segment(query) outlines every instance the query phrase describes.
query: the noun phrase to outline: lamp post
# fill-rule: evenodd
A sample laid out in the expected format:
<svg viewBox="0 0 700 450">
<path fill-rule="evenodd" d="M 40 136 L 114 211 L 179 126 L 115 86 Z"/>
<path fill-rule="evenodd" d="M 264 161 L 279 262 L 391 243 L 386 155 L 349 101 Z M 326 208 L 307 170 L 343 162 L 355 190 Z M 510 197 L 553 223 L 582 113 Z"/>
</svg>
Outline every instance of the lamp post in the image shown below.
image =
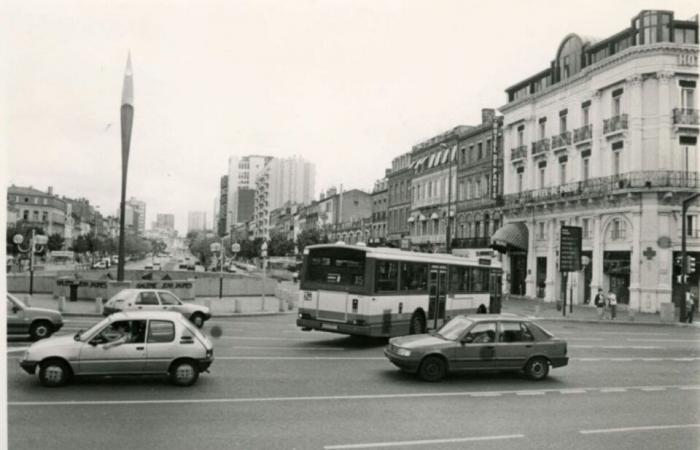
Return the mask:
<svg viewBox="0 0 700 450">
<path fill-rule="evenodd" d="M 700 193 L 692 194 L 682 201 L 682 210 L 681 219 L 682 223 L 681 254 L 681 297 L 679 306 L 680 308 L 680 313 L 679 318 L 681 322 L 686 322 L 686 299 L 688 287 L 687 278 L 688 267 L 687 254 L 687 245 L 686 218 L 688 207 L 693 200 L 700 196 Z"/>
<path fill-rule="evenodd" d="M 220 278 L 219 289 L 219 299 L 222 299 L 223 287 L 223 245 L 219 241 L 214 243 L 210 244 L 210 249 L 212 253 L 218 254 L 217 259 L 218 257 Z"/>
<path fill-rule="evenodd" d="M 48 237 L 44 235 L 36 235 L 34 229 L 32 229 L 29 245 L 27 248 L 23 249 L 21 245 L 24 241 L 24 236 L 20 234 L 16 234 L 13 238 L 13 242 L 21 253 L 30 253 L 30 276 L 29 295 L 32 296 L 33 294 L 34 256 L 36 252 L 41 252 L 43 248 L 48 242 Z M 37 249 L 38 245 L 42 248 Z"/>
<path fill-rule="evenodd" d="M 448 152 L 448 160 L 449 164 L 448 169 L 448 200 L 447 204 L 446 225 L 446 253 L 450 254 L 451 250 L 451 220 L 452 182 L 452 169 L 454 161 Z M 445 143 L 441 143 L 440 147 L 449 152 L 449 147 Z"/>
<path fill-rule="evenodd" d="M 123 86 L 121 108 L 121 132 L 122 166 L 119 235 L 118 261 L 117 280 L 124 281 L 125 249 L 125 217 L 126 213 L 125 208 L 127 172 L 133 121 L 134 108 L 133 103 L 133 78 L 130 55 L 129 53 L 123 82 Z"/>
</svg>

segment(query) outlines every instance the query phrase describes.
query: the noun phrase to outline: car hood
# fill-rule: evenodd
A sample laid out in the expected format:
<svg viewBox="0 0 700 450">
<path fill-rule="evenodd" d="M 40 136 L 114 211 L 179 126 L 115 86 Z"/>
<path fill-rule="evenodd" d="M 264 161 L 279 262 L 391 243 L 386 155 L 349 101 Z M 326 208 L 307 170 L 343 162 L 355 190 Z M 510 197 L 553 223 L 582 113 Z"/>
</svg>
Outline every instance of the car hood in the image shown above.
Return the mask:
<svg viewBox="0 0 700 450">
<path fill-rule="evenodd" d="M 63 335 L 65 336 L 52 337 L 38 341 L 29 347 L 28 352 L 31 355 L 30 358 L 35 357 L 40 357 L 44 356 L 48 353 L 55 354 L 61 354 L 66 350 L 79 347 L 82 343 L 78 341 L 75 341 L 72 335 Z"/>
<path fill-rule="evenodd" d="M 442 348 L 454 345 L 453 341 L 448 340 L 429 334 L 421 334 L 419 335 L 412 335 L 395 338 L 390 340 L 390 343 L 401 347 L 410 349 L 431 348 Z"/>
<path fill-rule="evenodd" d="M 30 307 L 26 309 L 26 312 L 35 315 L 43 315 L 58 318 L 62 317 L 59 311 L 45 308 L 31 307 Z"/>
</svg>

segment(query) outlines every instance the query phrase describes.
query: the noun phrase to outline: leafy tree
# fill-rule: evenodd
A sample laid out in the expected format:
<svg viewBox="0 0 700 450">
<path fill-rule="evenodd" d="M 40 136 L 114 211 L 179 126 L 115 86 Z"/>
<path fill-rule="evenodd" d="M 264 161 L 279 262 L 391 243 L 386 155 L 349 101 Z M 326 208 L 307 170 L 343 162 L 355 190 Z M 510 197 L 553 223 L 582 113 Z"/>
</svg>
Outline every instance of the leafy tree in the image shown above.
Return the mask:
<svg viewBox="0 0 700 450">
<path fill-rule="evenodd" d="M 278 233 L 271 236 L 268 246 L 268 252 L 269 256 L 285 256 L 292 255 L 294 251 L 294 242 L 288 239 L 283 235 Z"/>
<path fill-rule="evenodd" d="M 61 234 L 57 233 L 53 233 L 48 237 L 48 241 L 47 246 L 48 246 L 48 250 L 53 251 L 61 250 L 65 242 L 64 238 Z"/>
<path fill-rule="evenodd" d="M 303 252 L 304 248 L 309 245 L 311 245 L 328 242 L 328 238 L 326 234 L 317 229 L 313 229 L 309 230 L 305 230 L 300 233 L 297 239 L 297 245 L 299 253 Z"/>
</svg>

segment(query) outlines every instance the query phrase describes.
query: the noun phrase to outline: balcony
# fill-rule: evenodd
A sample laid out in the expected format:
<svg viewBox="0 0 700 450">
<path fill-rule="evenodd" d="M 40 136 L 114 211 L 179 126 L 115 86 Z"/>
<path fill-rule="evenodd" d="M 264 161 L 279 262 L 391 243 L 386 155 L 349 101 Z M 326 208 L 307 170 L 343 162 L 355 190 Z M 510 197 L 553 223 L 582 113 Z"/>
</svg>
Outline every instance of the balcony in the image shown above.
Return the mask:
<svg viewBox="0 0 700 450">
<path fill-rule="evenodd" d="M 583 126 L 574 130 L 573 142 L 576 144 L 583 143 L 592 139 L 592 124 L 587 125 Z"/>
<path fill-rule="evenodd" d="M 696 126 L 700 124 L 700 117 L 697 109 L 673 108 L 673 124 L 676 125 L 696 125 Z"/>
<path fill-rule="evenodd" d="M 467 249 L 486 248 L 490 247 L 490 237 L 477 237 L 475 238 L 453 238 L 451 242 L 451 248 L 456 249 Z"/>
<path fill-rule="evenodd" d="M 551 148 L 554 150 L 564 148 L 572 144 L 571 143 L 572 134 L 569 130 L 551 138 Z"/>
<path fill-rule="evenodd" d="M 538 141 L 532 143 L 532 154 L 533 156 L 537 155 L 542 154 L 549 151 L 550 149 L 550 141 L 547 137 Z"/>
<path fill-rule="evenodd" d="M 517 147 L 512 149 L 511 150 L 511 161 L 515 161 L 525 159 L 527 156 L 527 148 L 525 145 L 521 145 Z"/>
<path fill-rule="evenodd" d="M 628 114 L 621 114 L 604 120 L 604 134 L 608 135 L 609 134 L 622 132 L 628 129 Z"/>
</svg>

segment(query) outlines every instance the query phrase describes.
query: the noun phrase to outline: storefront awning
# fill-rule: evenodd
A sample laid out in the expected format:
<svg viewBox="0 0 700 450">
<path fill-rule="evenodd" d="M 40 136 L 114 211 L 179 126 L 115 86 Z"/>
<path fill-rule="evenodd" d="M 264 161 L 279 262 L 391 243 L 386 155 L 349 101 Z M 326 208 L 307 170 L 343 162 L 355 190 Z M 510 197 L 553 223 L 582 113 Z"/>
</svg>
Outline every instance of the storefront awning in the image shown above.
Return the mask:
<svg viewBox="0 0 700 450">
<path fill-rule="evenodd" d="M 496 231 L 491 238 L 491 247 L 503 253 L 505 253 L 509 248 L 513 248 L 526 251 L 528 250 L 528 230 L 525 224 L 521 222 L 510 223 L 503 226 Z"/>
<path fill-rule="evenodd" d="M 413 223 L 415 220 L 416 219 L 412 216 L 411 215 L 408 219 L 408 223 Z"/>
</svg>

